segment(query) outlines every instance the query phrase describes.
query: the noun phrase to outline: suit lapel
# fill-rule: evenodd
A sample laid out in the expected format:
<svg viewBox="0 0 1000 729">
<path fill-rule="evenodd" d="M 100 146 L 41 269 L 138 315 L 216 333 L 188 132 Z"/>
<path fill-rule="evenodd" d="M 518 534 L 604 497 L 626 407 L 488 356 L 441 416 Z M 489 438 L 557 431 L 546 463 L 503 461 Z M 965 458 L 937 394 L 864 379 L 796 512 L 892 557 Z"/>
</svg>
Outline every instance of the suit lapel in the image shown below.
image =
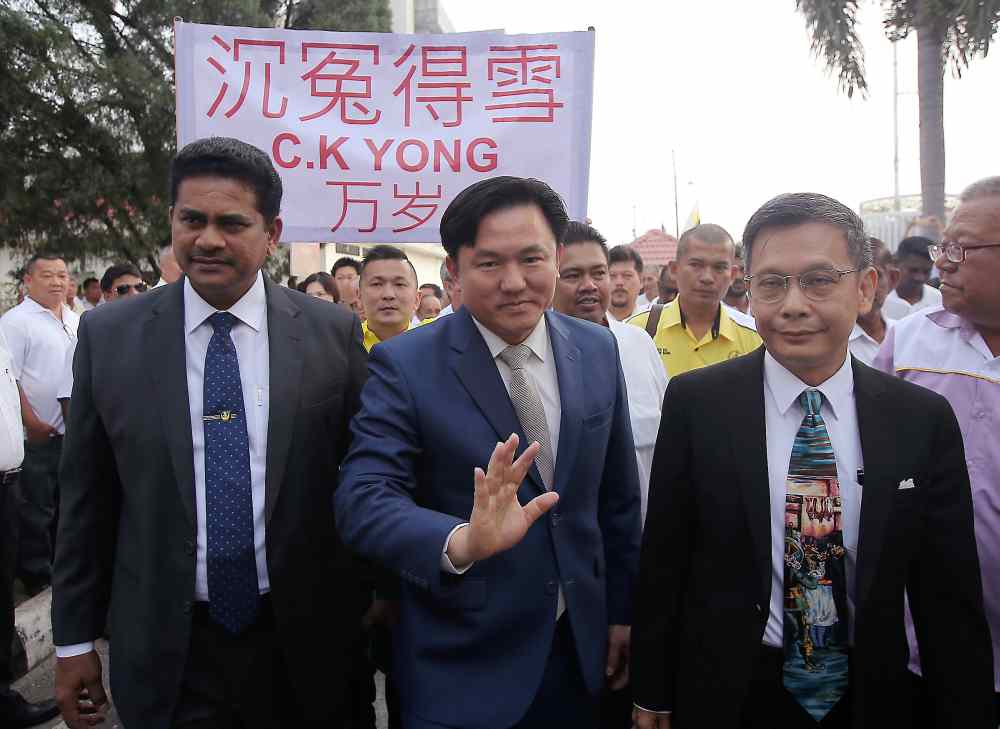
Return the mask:
<svg viewBox="0 0 1000 729">
<path fill-rule="evenodd" d="M 162 421 L 181 503 L 193 531 L 196 527 L 195 486 L 190 406 L 188 394 L 186 353 L 184 323 L 183 279 L 167 286 L 152 310 L 150 320 L 143 330 L 145 360 L 149 365 L 158 404 L 154 411 Z"/>
<path fill-rule="evenodd" d="M 518 453 L 522 452 L 528 444 L 494 359 L 466 309 L 462 308 L 451 317 L 452 330 L 450 346 L 456 352 L 452 362 L 452 369 L 500 440 L 504 441 L 513 433 L 517 433 L 520 441 Z M 545 490 L 536 467 L 532 466 L 528 477 L 539 491 Z"/>
<path fill-rule="evenodd" d="M 282 288 L 273 284 L 265 275 L 264 280 L 266 293 L 269 349 L 269 408 L 267 442 L 265 488 L 265 518 L 267 524 L 272 517 L 283 480 L 287 458 L 293 432 L 295 417 L 299 407 L 301 374 L 303 361 L 302 344 L 303 337 L 300 310 Z"/>
<path fill-rule="evenodd" d="M 855 400 L 865 474 L 859 528 L 856 605 L 863 606 L 877 570 L 885 533 L 885 528 L 892 501 L 892 476 L 891 465 L 886 456 L 894 451 L 894 435 L 893 412 L 881 397 L 884 392 L 884 386 L 878 373 L 854 359 L 853 364 Z"/>
<path fill-rule="evenodd" d="M 573 343 L 558 316 L 550 310 L 545 313 L 551 348 L 551 353 L 555 360 L 560 397 L 561 419 L 553 488 L 558 491 L 565 487 L 576 459 L 576 452 L 580 443 L 583 415 L 583 391 L 582 360 L 580 351 Z"/>
<path fill-rule="evenodd" d="M 765 349 L 762 345 L 753 355 L 744 360 L 745 365 L 741 378 L 733 380 L 731 390 L 723 399 L 729 403 L 727 409 L 730 426 L 733 461 L 737 465 L 746 522 L 751 539 L 753 563 L 757 568 L 759 605 L 767 605 L 770 599 L 771 577 L 770 492 L 767 460 L 763 363 Z"/>
</svg>

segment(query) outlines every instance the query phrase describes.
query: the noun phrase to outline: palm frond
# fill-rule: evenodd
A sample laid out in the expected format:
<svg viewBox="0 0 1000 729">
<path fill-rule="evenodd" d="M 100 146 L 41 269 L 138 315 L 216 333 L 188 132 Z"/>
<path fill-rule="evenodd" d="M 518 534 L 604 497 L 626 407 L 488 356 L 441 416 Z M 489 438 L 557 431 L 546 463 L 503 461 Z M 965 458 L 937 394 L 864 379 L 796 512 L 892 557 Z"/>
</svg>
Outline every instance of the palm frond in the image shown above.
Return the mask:
<svg viewBox="0 0 1000 729">
<path fill-rule="evenodd" d="M 796 0 L 796 8 L 804 16 L 811 39 L 812 51 L 838 79 L 838 87 L 850 97 L 859 90 L 864 96 L 868 90 L 864 66 L 864 49 L 857 32 L 858 0 Z"/>
</svg>

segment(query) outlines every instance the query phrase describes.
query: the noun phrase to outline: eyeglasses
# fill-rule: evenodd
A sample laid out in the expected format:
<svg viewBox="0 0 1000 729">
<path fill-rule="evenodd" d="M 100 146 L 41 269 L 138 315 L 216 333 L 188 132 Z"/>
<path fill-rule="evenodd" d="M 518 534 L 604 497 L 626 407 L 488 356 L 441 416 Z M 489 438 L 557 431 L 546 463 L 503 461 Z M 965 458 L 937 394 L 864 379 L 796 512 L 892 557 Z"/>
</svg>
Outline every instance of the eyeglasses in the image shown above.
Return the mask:
<svg viewBox="0 0 1000 729">
<path fill-rule="evenodd" d="M 777 303 L 783 300 L 787 293 L 790 279 L 795 279 L 804 295 L 812 301 L 823 301 L 829 299 L 834 293 L 838 284 L 845 275 L 860 271 L 856 268 L 847 270 L 833 269 L 818 269 L 799 274 L 785 275 L 775 274 L 749 275 L 744 277 L 750 295 L 761 303 L 770 304 Z"/>
<path fill-rule="evenodd" d="M 125 284 L 115 287 L 115 290 L 118 296 L 124 296 L 128 294 L 131 289 L 134 289 L 136 293 L 142 293 L 148 290 L 148 286 L 144 283 L 140 283 L 136 284 Z"/>
<path fill-rule="evenodd" d="M 928 245 L 928 251 L 933 261 L 938 260 L 942 255 L 946 256 L 947 260 L 954 263 L 961 263 L 965 261 L 966 251 L 981 248 L 1000 247 L 1000 243 L 990 243 L 967 245 L 954 242 L 949 242 L 945 243 Z"/>
</svg>

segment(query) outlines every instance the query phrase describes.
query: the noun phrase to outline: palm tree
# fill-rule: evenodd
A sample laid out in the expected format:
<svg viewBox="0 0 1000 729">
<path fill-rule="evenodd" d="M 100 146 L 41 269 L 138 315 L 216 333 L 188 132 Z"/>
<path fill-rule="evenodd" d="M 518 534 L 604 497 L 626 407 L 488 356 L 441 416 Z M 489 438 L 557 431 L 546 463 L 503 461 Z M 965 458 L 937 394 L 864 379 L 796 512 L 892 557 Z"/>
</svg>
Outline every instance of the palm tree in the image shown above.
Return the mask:
<svg viewBox="0 0 1000 729">
<path fill-rule="evenodd" d="M 895 42 L 915 31 L 917 36 L 920 143 L 920 164 L 923 213 L 944 221 L 945 184 L 945 160 L 943 83 L 945 66 L 950 64 L 957 77 L 974 56 L 986 56 L 1000 21 L 1000 0 L 881 0 L 884 13 L 883 23 L 887 37 Z M 796 0 L 797 9 L 805 18 L 812 40 L 812 49 L 838 77 L 838 87 L 850 97 L 856 92 L 867 93 L 864 63 L 864 51 L 856 30 L 857 11 L 862 0 Z"/>
</svg>

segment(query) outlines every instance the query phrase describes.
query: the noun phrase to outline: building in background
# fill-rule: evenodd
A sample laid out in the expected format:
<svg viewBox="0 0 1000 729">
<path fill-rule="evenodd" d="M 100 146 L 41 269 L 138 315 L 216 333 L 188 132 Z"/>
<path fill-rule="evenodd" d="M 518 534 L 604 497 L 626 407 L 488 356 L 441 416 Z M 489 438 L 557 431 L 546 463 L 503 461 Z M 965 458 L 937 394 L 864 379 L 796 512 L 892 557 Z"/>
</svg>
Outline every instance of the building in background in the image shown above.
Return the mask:
<svg viewBox="0 0 1000 729">
<path fill-rule="evenodd" d="M 902 239 L 911 235 L 920 235 L 936 240 L 940 240 L 940 232 L 947 223 L 947 219 L 936 226 L 921 215 L 922 200 L 920 194 L 899 197 L 899 210 L 895 210 L 895 199 L 891 197 L 868 200 L 861 203 L 859 209 L 867 234 L 882 240 L 894 252 Z M 945 208 L 946 218 L 950 218 L 958 203 L 957 197 L 953 195 L 945 195 Z"/>
<path fill-rule="evenodd" d="M 651 229 L 634 240 L 630 244 L 642 257 L 644 266 L 651 265 L 665 265 L 676 258 L 678 240 L 661 229 Z"/>
</svg>

